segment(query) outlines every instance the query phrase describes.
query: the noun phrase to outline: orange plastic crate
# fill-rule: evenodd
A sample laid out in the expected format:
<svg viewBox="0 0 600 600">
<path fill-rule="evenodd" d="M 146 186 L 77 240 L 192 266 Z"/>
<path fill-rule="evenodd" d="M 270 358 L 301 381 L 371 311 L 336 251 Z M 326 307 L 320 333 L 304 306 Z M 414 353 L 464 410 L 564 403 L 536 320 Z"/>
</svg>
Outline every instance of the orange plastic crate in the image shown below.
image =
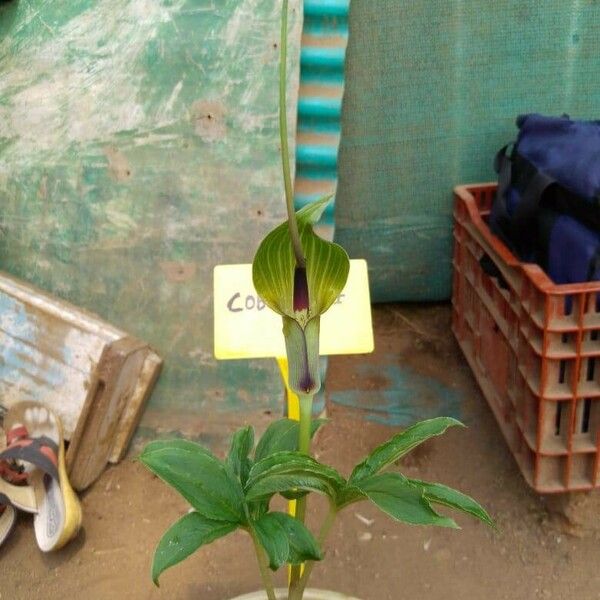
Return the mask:
<svg viewBox="0 0 600 600">
<path fill-rule="evenodd" d="M 454 236 L 453 331 L 496 418 L 507 442 L 527 482 L 539 493 L 562 492 L 593 489 L 600 486 L 600 282 L 564 285 L 555 285 L 537 265 L 521 263 L 489 229 L 486 222 L 496 190 L 495 183 L 455 187 Z M 487 253 L 503 275 L 503 284 L 483 272 L 479 261 Z"/>
</svg>

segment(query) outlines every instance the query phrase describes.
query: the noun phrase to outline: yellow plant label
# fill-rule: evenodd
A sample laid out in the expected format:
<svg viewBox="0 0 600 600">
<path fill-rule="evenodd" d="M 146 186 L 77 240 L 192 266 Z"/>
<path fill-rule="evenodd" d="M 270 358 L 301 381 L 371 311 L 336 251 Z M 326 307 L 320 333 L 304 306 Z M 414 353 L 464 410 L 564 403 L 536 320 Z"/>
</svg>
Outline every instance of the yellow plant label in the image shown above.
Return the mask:
<svg viewBox="0 0 600 600">
<path fill-rule="evenodd" d="M 256 293 L 252 281 L 252 269 L 250 264 L 235 265 L 221 265 L 214 268 L 214 353 L 218 360 L 272 357 L 286 357 L 281 317 L 266 306 Z M 365 260 L 351 260 L 349 276 L 345 288 L 331 308 L 321 318 L 320 353 L 324 355 L 369 353 L 373 351 L 374 346 L 367 264 Z"/>
</svg>

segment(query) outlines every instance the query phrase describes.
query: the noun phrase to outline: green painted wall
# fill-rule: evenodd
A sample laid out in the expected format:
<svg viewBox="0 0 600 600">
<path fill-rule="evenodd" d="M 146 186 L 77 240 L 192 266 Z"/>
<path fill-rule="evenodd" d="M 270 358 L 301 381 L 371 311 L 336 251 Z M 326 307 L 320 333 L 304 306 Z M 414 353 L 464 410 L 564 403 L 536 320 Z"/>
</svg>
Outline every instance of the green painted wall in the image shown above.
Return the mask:
<svg viewBox="0 0 600 600">
<path fill-rule="evenodd" d="M 338 191 L 336 202 L 336 237 L 352 255 L 369 260 L 373 297 L 376 301 L 442 299 L 450 295 L 452 238 L 451 233 L 452 188 L 455 184 L 489 180 L 495 177 L 491 166 L 495 152 L 516 135 L 515 118 L 521 112 L 567 113 L 580 118 L 600 118 L 600 3 L 596 0 L 421 0 L 410 2 L 395 0 L 352 0 Z"/>
<path fill-rule="evenodd" d="M 264 411 L 279 411 L 281 389 L 272 361 L 217 363 L 212 356 L 212 268 L 219 263 L 249 262 L 261 236 L 284 217 L 278 150 L 277 115 L 279 0 L 10 0 L 0 5 L 0 267 L 96 313 L 155 345 L 167 363 L 142 425 L 148 435 L 176 430 L 217 443 L 244 418 L 256 422 Z M 369 259 L 374 299 L 437 299 L 449 295 L 452 185 L 491 178 L 492 153 L 514 135 L 514 117 L 520 112 L 536 110 L 591 118 L 600 112 L 600 36 L 600 3 L 592 0 L 424 0 L 417 2 L 352 0 L 336 213 L 337 237 L 353 256 Z M 301 18 L 296 13 L 291 37 L 290 116 L 295 115 Z"/>
<path fill-rule="evenodd" d="M 0 268 L 95 312 L 154 345 L 167 361 L 144 422 L 150 433 L 181 429 L 184 433 L 206 437 L 277 406 L 282 394 L 275 367 L 270 361 L 217 363 L 212 356 L 212 268 L 219 263 L 250 262 L 259 239 L 284 216 L 278 148 L 277 109 L 277 70 L 279 26 L 279 0 L 11 0 L 0 7 Z M 301 21 L 297 2 L 292 2 L 290 114 L 296 114 L 297 72 Z"/>
</svg>

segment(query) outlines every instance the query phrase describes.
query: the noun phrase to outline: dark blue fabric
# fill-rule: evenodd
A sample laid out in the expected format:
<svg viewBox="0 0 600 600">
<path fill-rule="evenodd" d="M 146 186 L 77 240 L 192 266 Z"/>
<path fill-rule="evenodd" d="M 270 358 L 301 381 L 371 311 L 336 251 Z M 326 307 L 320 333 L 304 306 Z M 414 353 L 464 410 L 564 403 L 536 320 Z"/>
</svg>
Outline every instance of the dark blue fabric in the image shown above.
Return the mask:
<svg viewBox="0 0 600 600">
<path fill-rule="evenodd" d="M 539 170 L 554 179 L 562 186 L 585 200 L 595 203 L 600 195 L 600 121 L 579 121 L 564 117 L 548 117 L 537 114 L 529 114 L 518 117 L 517 124 L 520 130 L 516 145 L 517 152 L 529 161 Z"/>
<path fill-rule="evenodd" d="M 565 117 L 548 117 L 537 114 L 528 114 L 517 117 L 518 136 L 509 153 L 510 144 L 502 148 L 497 154 L 494 165 L 499 177 L 498 191 L 492 209 L 489 221 L 491 228 L 522 261 L 535 262 L 541 248 L 547 248 L 533 233 L 540 210 L 548 210 L 567 215 L 579 221 L 593 232 L 600 231 L 600 121 L 578 121 Z"/>
<path fill-rule="evenodd" d="M 580 283 L 592 280 L 600 280 L 600 233 L 591 230 L 572 217 L 565 215 L 558 215 L 553 223 L 549 239 L 547 273 L 556 284 Z"/>
<path fill-rule="evenodd" d="M 510 216 L 514 215 L 516 209 L 519 203 L 520 199 L 520 194 L 516 189 L 511 187 L 507 190 L 506 205 L 507 211 Z"/>
</svg>

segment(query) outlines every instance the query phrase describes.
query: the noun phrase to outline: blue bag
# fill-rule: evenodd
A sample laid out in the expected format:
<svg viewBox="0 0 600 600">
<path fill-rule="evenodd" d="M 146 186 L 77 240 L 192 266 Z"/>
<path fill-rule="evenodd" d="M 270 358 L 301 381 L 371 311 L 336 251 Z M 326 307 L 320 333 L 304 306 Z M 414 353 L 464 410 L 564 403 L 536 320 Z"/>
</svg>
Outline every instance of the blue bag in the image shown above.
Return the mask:
<svg viewBox="0 0 600 600">
<path fill-rule="evenodd" d="M 556 284 L 569 284 L 600 280 L 600 232 L 588 228 L 580 222 L 572 217 L 549 209 L 542 209 L 539 213 L 537 219 L 537 261 Z"/>
<path fill-rule="evenodd" d="M 600 230 L 600 121 L 576 121 L 566 117 L 547 117 L 537 114 L 520 115 L 516 121 L 520 131 L 511 153 L 507 154 L 508 146 L 503 147 L 496 156 L 495 167 L 499 177 L 498 189 L 490 217 L 490 228 L 524 261 L 536 261 L 536 218 L 540 208 L 547 208 L 573 217 L 594 231 Z"/>
</svg>

